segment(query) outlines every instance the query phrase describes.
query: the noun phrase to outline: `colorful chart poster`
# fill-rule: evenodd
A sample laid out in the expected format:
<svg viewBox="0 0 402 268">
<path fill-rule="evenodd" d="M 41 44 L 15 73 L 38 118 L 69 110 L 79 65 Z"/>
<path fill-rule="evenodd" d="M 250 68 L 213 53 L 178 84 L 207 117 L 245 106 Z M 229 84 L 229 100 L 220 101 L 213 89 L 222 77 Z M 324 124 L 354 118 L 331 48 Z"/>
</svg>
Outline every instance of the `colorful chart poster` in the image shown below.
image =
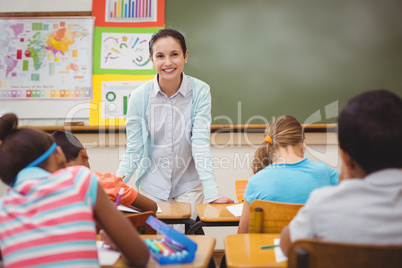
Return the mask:
<svg viewBox="0 0 402 268">
<path fill-rule="evenodd" d="M 152 63 L 149 57 L 149 41 L 153 33 L 162 28 L 129 28 L 107 27 L 95 27 L 94 40 L 94 69 L 93 74 L 124 74 L 133 75 L 131 74 L 142 75 L 155 74 L 156 72 Z"/>
<path fill-rule="evenodd" d="M 93 0 L 92 15 L 96 17 L 95 26 L 106 27 L 164 27 L 165 9 L 165 0 Z"/>
<path fill-rule="evenodd" d="M 93 75 L 94 90 L 94 98 L 91 102 L 89 124 L 95 126 L 112 126 L 125 125 L 126 117 L 127 115 L 128 103 L 131 93 L 141 85 L 147 81 L 151 80 L 155 75 Z"/>
<path fill-rule="evenodd" d="M 94 22 L 92 17 L 78 18 L 74 17 L 56 18 L 49 18 L 22 18 L 0 19 L 0 76 L 0 99 L 92 99 L 92 46 Z"/>
</svg>

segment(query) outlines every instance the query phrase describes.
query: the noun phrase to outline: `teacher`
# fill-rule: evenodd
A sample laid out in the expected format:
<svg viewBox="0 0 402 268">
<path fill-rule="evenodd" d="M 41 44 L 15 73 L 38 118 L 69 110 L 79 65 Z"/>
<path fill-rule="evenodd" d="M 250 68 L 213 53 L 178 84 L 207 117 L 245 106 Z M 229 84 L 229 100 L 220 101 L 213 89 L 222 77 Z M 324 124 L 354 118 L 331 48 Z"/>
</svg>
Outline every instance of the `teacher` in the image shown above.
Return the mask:
<svg viewBox="0 0 402 268">
<path fill-rule="evenodd" d="M 211 102 L 210 87 L 202 81 L 184 74 L 183 70 L 189 53 L 186 47 L 184 36 L 176 30 L 168 29 L 163 29 L 156 32 L 152 37 L 149 43 L 149 53 L 157 73 L 155 77 L 138 88 L 132 93 L 129 101 L 126 124 L 127 138 L 127 145 L 126 150 L 117 172 L 117 176 L 126 176 L 124 181 L 128 182 L 136 170 L 136 185 L 140 193 L 158 202 L 191 202 L 192 214 L 194 220 L 197 215 L 195 208 L 198 204 L 205 203 L 204 199 L 209 203 L 234 203 L 230 198 L 220 196 L 217 185 L 211 158 L 210 147 Z"/>
</svg>

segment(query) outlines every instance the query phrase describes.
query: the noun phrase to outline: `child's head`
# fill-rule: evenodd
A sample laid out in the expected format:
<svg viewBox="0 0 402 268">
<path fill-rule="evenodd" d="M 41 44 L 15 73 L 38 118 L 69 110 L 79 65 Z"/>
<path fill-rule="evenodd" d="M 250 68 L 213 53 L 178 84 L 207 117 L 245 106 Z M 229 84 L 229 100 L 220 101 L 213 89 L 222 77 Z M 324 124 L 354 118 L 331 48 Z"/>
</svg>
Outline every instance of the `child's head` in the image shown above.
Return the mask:
<svg viewBox="0 0 402 268">
<path fill-rule="evenodd" d="M 0 118 L 0 139 L 1 143 L 0 148 L 0 177 L 3 182 L 8 185 L 12 184 L 17 175 L 20 171 L 28 166 L 36 166 L 51 172 L 66 166 L 66 162 L 65 158 L 59 147 L 57 149 L 51 136 L 42 131 L 31 128 L 17 128 L 18 124 L 18 119 L 16 115 L 9 113 L 11 114 L 6 114 Z M 57 154 L 57 159 L 50 156 Z M 49 168 L 50 163 L 52 165 L 50 169 Z"/>
<path fill-rule="evenodd" d="M 301 125 L 293 116 L 286 115 L 272 119 L 268 125 L 265 132 L 265 139 L 260 148 L 256 151 L 254 159 L 252 164 L 253 172 L 256 173 L 267 166 L 275 161 L 275 154 L 276 148 L 280 147 L 295 146 L 299 146 L 304 154 L 304 146 L 303 142 L 305 137 L 303 129 Z"/>
<path fill-rule="evenodd" d="M 339 116 L 338 123 L 338 129 L 339 145 L 341 150 L 346 153 L 368 174 L 386 168 L 402 168 L 402 99 L 395 94 L 385 90 L 377 90 L 363 93 L 351 99 L 346 105 Z"/>
<path fill-rule="evenodd" d="M 158 39 L 162 38 L 171 37 L 177 40 L 179 43 L 181 47 L 183 54 L 184 55 L 185 55 L 187 50 L 184 36 L 179 32 L 175 30 L 166 28 L 168 29 L 161 29 L 159 30 L 152 36 L 150 41 L 149 42 L 149 51 L 151 58 L 153 55 L 153 48 L 154 44 Z"/>
<path fill-rule="evenodd" d="M 90 168 L 89 162 L 89 158 L 85 148 L 82 144 L 72 133 L 63 131 L 56 131 L 52 133 L 52 136 L 58 146 L 60 146 L 66 157 L 68 166 L 81 165 L 85 166 Z"/>
</svg>

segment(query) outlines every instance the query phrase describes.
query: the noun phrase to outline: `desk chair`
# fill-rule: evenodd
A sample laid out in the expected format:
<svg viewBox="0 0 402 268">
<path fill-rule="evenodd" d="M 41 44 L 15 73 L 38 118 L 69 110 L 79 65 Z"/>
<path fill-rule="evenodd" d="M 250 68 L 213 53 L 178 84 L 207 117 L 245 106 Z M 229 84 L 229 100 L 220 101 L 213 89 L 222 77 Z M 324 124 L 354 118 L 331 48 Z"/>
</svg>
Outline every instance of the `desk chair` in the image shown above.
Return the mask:
<svg viewBox="0 0 402 268">
<path fill-rule="evenodd" d="M 250 205 L 249 226 L 249 233 L 280 233 L 283 228 L 284 227 L 289 224 L 289 223 L 297 213 L 299 209 L 304 205 L 302 204 L 298 204 L 277 202 L 261 200 L 253 200 Z M 256 212 L 256 208 L 258 210 L 262 210 L 262 212 Z"/>
<path fill-rule="evenodd" d="M 138 213 L 134 213 L 129 215 L 125 215 L 125 216 L 132 224 L 137 230 L 139 234 L 156 234 L 157 232 L 147 224 L 146 223 L 146 219 L 147 221 L 148 217 L 152 215 L 152 216 L 156 217 L 155 213 L 151 211 L 147 211 L 147 212 Z"/>
<path fill-rule="evenodd" d="M 382 267 L 393 268 L 402 267 L 402 245 L 373 245 L 351 244 L 323 241 L 315 239 L 303 239 L 294 242 L 291 246 L 288 256 L 288 268 L 340 268 L 377 268 Z"/>
<path fill-rule="evenodd" d="M 243 203 L 244 201 L 244 195 L 245 191 L 248 181 L 249 180 L 236 180 L 235 183 L 236 195 L 239 203 Z"/>
</svg>

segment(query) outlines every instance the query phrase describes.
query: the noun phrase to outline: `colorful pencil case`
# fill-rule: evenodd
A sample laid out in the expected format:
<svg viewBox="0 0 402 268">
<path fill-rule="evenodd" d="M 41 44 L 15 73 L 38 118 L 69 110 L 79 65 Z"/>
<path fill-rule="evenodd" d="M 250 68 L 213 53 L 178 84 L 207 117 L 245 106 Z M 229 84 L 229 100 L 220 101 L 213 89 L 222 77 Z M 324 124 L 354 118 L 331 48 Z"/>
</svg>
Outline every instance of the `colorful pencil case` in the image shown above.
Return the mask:
<svg viewBox="0 0 402 268">
<path fill-rule="evenodd" d="M 197 248 L 197 244 L 193 241 L 187 237 L 161 221 L 152 216 L 149 216 L 146 223 L 154 229 L 159 233 L 165 235 L 165 238 L 157 239 L 146 239 L 144 240 L 150 250 L 152 257 L 160 264 L 191 263 L 194 259 Z"/>
</svg>

